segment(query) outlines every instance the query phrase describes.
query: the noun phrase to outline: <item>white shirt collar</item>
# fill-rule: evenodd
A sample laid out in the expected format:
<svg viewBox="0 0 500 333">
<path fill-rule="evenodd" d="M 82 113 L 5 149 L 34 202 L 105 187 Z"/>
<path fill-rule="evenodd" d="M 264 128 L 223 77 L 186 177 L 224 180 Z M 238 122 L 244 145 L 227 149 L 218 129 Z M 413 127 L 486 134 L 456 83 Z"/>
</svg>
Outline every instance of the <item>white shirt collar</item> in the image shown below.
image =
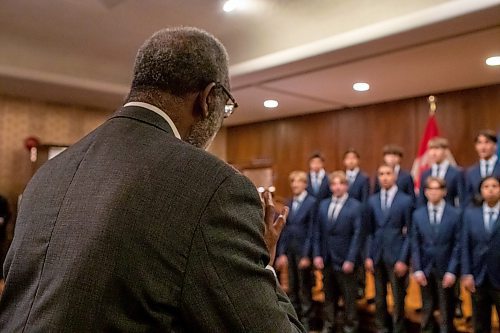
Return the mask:
<svg viewBox="0 0 500 333">
<path fill-rule="evenodd" d="M 430 202 L 427 203 L 427 206 L 429 211 L 433 211 L 435 208 L 438 212 L 438 214 L 444 210 L 445 204 L 445 200 L 443 199 L 435 206 Z"/>
<path fill-rule="evenodd" d="M 339 198 L 332 195 L 332 201 L 336 200 L 337 204 L 341 204 L 343 205 L 348 198 L 348 194 L 347 192 Z"/>
<path fill-rule="evenodd" d="M 349 178 L 351 175 L 354 179 L 356 177 L 360 170 L 360 168 L 358 167 L 355 168 L 351 170 L 347 170 L 346 173 L 346 174 Z"/>
<path fill-rule="evenodd" d="M 398 164 L 394 166 L 394 170 L 396 177 L 398 176 L 401 168 L 399 164 Z"/>
<path fill-rule="evenodd" d="M 303 202 L 308 193 L 304 190 L 302 193 L 297 196 L 294 196 L 294 200 L 296 200 L 300 202 Z"/>
<path fill-rule="evenodd" d="M 500 209 L 500 201 L 493 207 L 489 207 L 487 203 L 485 202 L 483 202 L 483 212 L 485 212 L 485 214 L 493 210 L 495 216 L 498 216 Z"/>
<path fill-rule="evenodd" d="M 157 107 L 148 103 L 142 102 L 129 102 L 124 105 L 124 107 L 132 106 L 136 106 L 144 108 L 154 112 L 159 115 L 166 120 L 169 125 L 171 128 L 174 134 L 178 139 L 182 140 L 177 128 L 169 116 L 163 111 Z"/>
<path fill-rule="evenodd" d="M 323 178 L 325 175 L 325 169 L 320 169 L 322 170 L 318 171 L 317 175 L 318 179 L 323 179 Z M 316 173 L 312 171 L 311 172 L 310 171 L 311 177 Z"/>
<path fill-rule="evenodd" d="M 450 164 L 448 160 L 445 160 L 439 164 L 439 174 L 436 176 L 444 179 L 444 177 Z M 437 163 L 436 163 L 432 165 L 432 173 L 433 175 L 438 165 Z"/>
</svg>

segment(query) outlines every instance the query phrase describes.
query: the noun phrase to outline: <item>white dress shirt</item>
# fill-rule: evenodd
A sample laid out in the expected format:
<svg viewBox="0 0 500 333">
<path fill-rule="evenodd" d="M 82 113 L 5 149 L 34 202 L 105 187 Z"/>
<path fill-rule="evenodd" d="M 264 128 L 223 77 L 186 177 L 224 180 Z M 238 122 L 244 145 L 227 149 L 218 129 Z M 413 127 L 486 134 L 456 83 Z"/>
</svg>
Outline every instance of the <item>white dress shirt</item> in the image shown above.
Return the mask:
<svg viewBox="0 0 500 333">
<path fill-rule="evenodd" d="M 433 223 L 440 224 L 443 214 L 445 206 L 445 202 L 443 198 L 435 207 L 432 203 L 428 202 L 427 205 L 429 216 L 430 223 L 433 224 Z M 434 210 L 436 210 L 436 221 L 432 220 L 434 219 Z"/>
<path fill-rule="evenodd" d="M 346 192 L 343 196 L 339 197 L 332 196 L 332 199 L 329 206 L 328 211 L 328 217 L 329 221 L 336 220 L 343 206 L 348 198 L 348 194 Z"/>
<path fill-rule="evenodd" d="M 443 162 L 439 164 L 439 170 L 437 170 L 438 168 L 438 164 L 433 164 L 432 167 L 431 174 L 433 177 L 437 177 L 443 179 L 444 179 L 448 168 L 450 164 L 448 160 L 444 160 Z"/>
<path fill-rule="evenodd" d="M 307 191 L 306 191 L 301 192 L 298 196 L 294 196 L 292 204 L 292 211 L 297 211 L 297 210 L 301 205 L 307 195 Z"/>
<path fill-rule="evenodd" d="M 487 203 L 485 201 L 483 204 L 483 220 L 485 225 L 485 229 L 489 232 L 491 232 L 494 225 L 497 219 L 498 219 L 500 207 L 500 202 L 496 202 L 498 203 L 493 207 L 489 207 Z M 494 213 L 491 216 L 491 221 L 490 218 L 490 212 Z"/>
<path fill-rule="evenodd" d="M 494 167 L 496 163 L 498 158 L 497 155 L 493 155 L 487 160 L 481 159 L 480 162 L 480 169 L 481 177 L 483 178 L 485 177 L 493 174 Z M 488 173 L 486 173 L 486 165 L 488 165 Z"/>
<path fill-rule="evenodd" d="M 382 210 L 389 209 L 392 205 L 392 203 L 396 194 L 398 190 L 398 186 L 394 185 L 389 189 L 387 190 L 382 188 L 380 192 L 381 204 Z M 387 199 L 387 207 L 385 202 L 386 192 L 388 196 Z"/>
<path fill-rule="evenodd" d="M 357 167 L 355 169 L 351 170 L 346 170 L 346 175 L 350 186 L 354 182 L 361 168 Z"/>
</svg>

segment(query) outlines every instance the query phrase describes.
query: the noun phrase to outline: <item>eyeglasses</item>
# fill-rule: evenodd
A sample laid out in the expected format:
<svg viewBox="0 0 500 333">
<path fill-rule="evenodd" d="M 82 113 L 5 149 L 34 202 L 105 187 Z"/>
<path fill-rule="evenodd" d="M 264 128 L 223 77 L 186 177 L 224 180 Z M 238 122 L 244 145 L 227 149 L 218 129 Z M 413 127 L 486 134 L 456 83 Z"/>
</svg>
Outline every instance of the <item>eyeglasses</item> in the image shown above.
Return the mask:
<svg viewBox="0 0 500 333">
<path fill-rule="evenodd" d="M 238 104 L 232 95 L 225 86 L 218 82 L 216 82 L 214 87 L 221 87 L 224 92 L 227 96 L 229 100 L 226 102 L 224 112 L 224 118 L 228 118 L 234 111 L 238 106 Z"/>
</svg>

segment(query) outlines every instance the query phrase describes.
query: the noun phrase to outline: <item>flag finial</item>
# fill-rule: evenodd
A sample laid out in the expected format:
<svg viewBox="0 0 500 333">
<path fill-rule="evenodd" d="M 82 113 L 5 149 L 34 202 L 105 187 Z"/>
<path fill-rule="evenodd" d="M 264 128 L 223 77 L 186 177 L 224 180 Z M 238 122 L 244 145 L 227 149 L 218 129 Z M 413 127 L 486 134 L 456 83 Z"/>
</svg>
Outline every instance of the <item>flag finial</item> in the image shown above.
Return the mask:
<svg viewBox="0 0 500 333">
<path fill-rule="evenodd" d="M 429 115 L 434 115 L 437 107 L 436 103 L 437 99 L 434 95 L 430 95 L 428 98 L 429 108 Z"/>
</svg>

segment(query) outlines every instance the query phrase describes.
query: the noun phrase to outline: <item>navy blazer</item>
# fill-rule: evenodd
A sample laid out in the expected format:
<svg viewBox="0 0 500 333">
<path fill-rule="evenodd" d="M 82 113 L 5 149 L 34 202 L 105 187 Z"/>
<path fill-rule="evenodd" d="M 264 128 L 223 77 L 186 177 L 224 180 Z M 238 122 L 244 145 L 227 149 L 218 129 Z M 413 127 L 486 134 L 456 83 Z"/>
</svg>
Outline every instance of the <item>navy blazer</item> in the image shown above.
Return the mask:
<svg viewBox="0 0 500 333">
<path fill-rule="evenodd" d="M 348 193 L 351 198 L 355 199 L 364 204 L 367 202 L 369 196 L 370 190 L 370 184 L 369 177 L 363 172 L 359 171 L 353 183 L 349 185 Z"/>
<path fill-rule="evenodd" d="M 410 196 L 412 200 L 412 202 L 416 202 L 416 197 L 414 188 L 414 184 L 413 179 L 410 173 L 401 169 L 400 170 L 397 179 L 396 184 L 398 187 L 398 189 Z M 380 192 L 380 186 L 378 181 L 378 177 L 375 177 L 375 180 L 374 193 L 376 193 Z"/>
<path fill-rule="evenodd" d="M 383 212 L 381 205 L 381 199 L 380 192 L 373 195 L 368 199 L 367 214 L 367 230 L 370 236 L 367 244 L 368 252 L 368 258 L 371 258 L 377 265 L 381 260 L 390 265 L 394 265 L 396 261 L 409 262 L 410 243 L 409 236 L 413 206 L 412 198 L 398 189 L 388 212 Z"/>
<path fill-rule="evenodd" d="M 462 170 L 458 168 L 449 165 L 446 173 L 444 179 L 446 182 L 447 195 L 446 193 L 445 201 L 453 206 L 458 207 L 463 207 L 465 198 L 465 189 L 463 175 Z M 426 179 L 431 175 L 431 169 L 427 169 L 421 176 L 420 183 L 420 189 L 417 206 L 419 207 L 423 206 L 427 204 L 427 199 L 425 196 L 424 191 Z M 455 198 L 458 198 L 458 206 L 455 200 Z"/>
<path fill-rule="evenodd" d="M 313 257 L 322 256 L 325 264 L 331 264 L 335 270 L 341 270 L 344 261 L 349 261 L 360 265 L 360 251 L 362 244 L 361 223 L 362 212 L 361 207 L 361 203 L 354 198 L 348 197 L 334 222 L 328 219 L 328 211 L 332 198 L 322 200 L 319 206 L 318 216 L 313 239 Z"/>
<path fill-rule="evenodd" d="M 473 200 L 476 195 L 479 195 L 480 190 L 479 185 L 482 179 L 480 169 L 480 163 L 478 162 L 467 170 L 465 174 L 465 203 L 464 207 L 470 204 Z M 497 176 L 495 177 L 500 177 L 500 159 L 497 159 L 493 171 L 492 175 Z"/>
<path fill-rule="evenodd" d="M 324 199 L 329 197 L 333 194 L 332 193 L 330 189 L 328 176 L 327 175 L 325 171 L 325 175 L 323 178 L 317 193 L 314 192 L 312 185 L 310 174 L 310 173 L 311 172 L 307 173 L 307 182 L 308 180 L 307 192 L 313 196 L 318 200 L 318 202 Z"/>
<path fill-rule="evenodd" d="M 463 217 L 463 229 L 461 243 L 461 263 L 462 275 L 473 274 L 476 286 L 481 286 L 484 282 L 487 277 L 495 289 L 500 289 L 500 222 L 498 217 L 492 233 L 487 232 L 484 225 L 483 211 L 482 206 L 472 206 L 465 209 Z"/>
<path fill-rule="evenodd" d="M 461 211 L 446 203 L 441 220 L 436 233 L 433 229 L 431 225 L 427 206 L 421 207 L 414 211 L 412 221 L 411 244 L 411 258 L 414 271 L 423 271 L 427 277 L 433 271 L 438 273 L 441 279 L 446 272 L 452 273 L 458 276 L 458 272 L 460 261 Z"/>
<path fill-rule="evenodd" d="M 308 194 L 303 201 L 296 212 L 292 212 L 292 206 L 293 200 L 289 200 L 286 205 L 289 207 L 289 215 L 285 226 L 278 242 L 277 255 L 295 253 L 305 257 L 310 256 L 311 248 L 312 234 L 315 221 L 316 205 L 316 200 L 312 195 Z"/>
</svg>

